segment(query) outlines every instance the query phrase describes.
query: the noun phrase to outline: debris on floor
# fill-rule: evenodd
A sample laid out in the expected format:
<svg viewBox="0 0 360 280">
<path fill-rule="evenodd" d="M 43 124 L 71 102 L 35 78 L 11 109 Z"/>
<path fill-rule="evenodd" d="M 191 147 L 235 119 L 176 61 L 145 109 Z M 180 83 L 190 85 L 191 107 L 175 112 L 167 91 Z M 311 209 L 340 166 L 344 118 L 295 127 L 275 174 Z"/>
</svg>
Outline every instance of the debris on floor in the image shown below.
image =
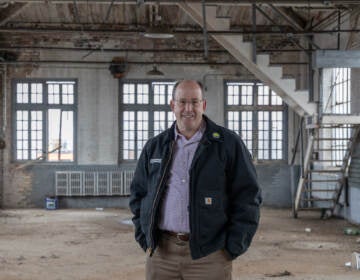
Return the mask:
<svg viewBox="0 0 360 280">
<path fill-rule="evenodd" d="M 348 227 L 344 228 L 344 234 L 349 235 L 360 235 L 360 229 L 358 228 L 351 227 Z"/>
<path fill-rule="evenodd" d="M 351 263 L 353 268 L 359 270 L 360 270 L 360 253 L 354 252 L 352 254 L 352 258 Z"/>
<path fill-rule="evenodd" d="M 286 270 L 285 271 L 273 274 L 265 274 L 265 276 L 270 277 L 281 277 L 288 276 L 292 276 L 292 273 Z"/>
</svg>

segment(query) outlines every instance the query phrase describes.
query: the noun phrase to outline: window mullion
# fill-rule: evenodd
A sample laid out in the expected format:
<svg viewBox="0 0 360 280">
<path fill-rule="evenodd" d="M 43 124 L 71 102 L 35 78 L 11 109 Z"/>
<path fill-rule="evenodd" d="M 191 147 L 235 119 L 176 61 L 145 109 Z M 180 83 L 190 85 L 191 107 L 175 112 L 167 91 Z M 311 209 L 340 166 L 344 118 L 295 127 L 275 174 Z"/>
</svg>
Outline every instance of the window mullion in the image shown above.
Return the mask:
<svg viewBox="0 0 360 280">
<path fill-rule="evenodd" d="M 149 84 L 149 106 L 147 112 L 148 110 L 148 138 L 150 138 L 154 136 L 154 109 L 152 109 L 154 102 L 154 87 L 150 81 Z"/>
<path fill-rule="evenodd" d="M 28 141 L 27 154 L 27 160 L 31 160 L 31 141 L 32 137 L 31 122 L 32 117 L 31 116 L 31 110 L 26 110 L 27 112 L 27 122 L 28 122 L 27 124 L 28 128 L 27 126 L 28 134 L 28 139 L 27 143 Z"/>
<path fill-rule="evenodd" d="M 259 156 L 259 142 L 258 144 L 259 139 L 259 135 L 258 118 L 258 87 L 256 83 L 254 83 L 254 95 L 253 106 L 252 111 L 253 109 L 253 142 L 254 152 L 253 156 L 255 160 L 257 160 Z"/>
<path fill-rule="evenodd" d="M 49 116 L 48 91 L 48 87 L 46 83 L 44 81 L 43 84 L 43 104 L 48 108 L 43 110 L 43 135 L 43 151 L 47 152 L 46 153 L 44 158 L 42 159 L 45 161 L 47 161 L 49 157 L 48 150 L 49 152 L 49 142 L 48 144 L 49 134 L 48 128 L 49 124 Z"/>
<path fill-rule="evenodd" d="M 44 155 L 44 158 L 43 156 L 42 161 L 47 161 L 48 159 L 48 124 L 49 126 L 48 119 L 48 109 L 41 111 L 42 115 L 42 155 Z"/>
<path fill-rule="evenodd" d="M 272 152 L 273 143 L 272 137 L 273 133 L 272 118 L 273 116 L 272 111 L 269 111 L 269 120 L 268 118 L 269 126 L 268 137 L 269 153 L 269 159 L 271 160 L 274 158 L 272 157 L 273 151 Z"/>
</svg>

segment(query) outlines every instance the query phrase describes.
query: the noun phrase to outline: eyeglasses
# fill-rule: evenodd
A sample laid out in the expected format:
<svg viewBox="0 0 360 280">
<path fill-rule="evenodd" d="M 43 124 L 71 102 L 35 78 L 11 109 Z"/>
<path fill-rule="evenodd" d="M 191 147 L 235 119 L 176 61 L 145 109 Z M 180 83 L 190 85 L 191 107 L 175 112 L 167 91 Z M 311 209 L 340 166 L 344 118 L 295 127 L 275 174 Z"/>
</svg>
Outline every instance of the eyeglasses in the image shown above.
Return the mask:
<svg viewBox="0 0 360 280">
<path fill-rule="evenodd" d="M 185 99 L 178 99 L 180 100 L 175 100 L 176 104 L 180 107 L 182 107 L 182 108 L 186 106 L 186 104 L 190 104 L 191 105 L 195 108 L 200 106 L 200 105 L 203 101 L 204 100 L 196 99 L 195 99 L 188 101 Z"/>
</svg>

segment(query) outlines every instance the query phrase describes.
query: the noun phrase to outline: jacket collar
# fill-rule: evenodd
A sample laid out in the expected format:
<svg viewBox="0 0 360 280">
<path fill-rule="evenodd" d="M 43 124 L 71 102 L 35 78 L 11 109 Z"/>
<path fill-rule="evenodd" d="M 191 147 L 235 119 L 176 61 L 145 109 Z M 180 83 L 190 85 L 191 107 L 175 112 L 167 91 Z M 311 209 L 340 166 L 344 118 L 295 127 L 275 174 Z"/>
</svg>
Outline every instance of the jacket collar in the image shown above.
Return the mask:
<svg viewBox="0 0 360 280">
<path fill-rule="evenodd" d="M 204 119 L 206 122 L 206 128 L 203 139 L 205 140 L 203 141 L 208 141 L 223 142 L 224 140 L 223 130 L 222 130 L 220 126 L 219 126 L 208 118 L 205 114 L 204 116 L 203 115 Z"/>
</svg>

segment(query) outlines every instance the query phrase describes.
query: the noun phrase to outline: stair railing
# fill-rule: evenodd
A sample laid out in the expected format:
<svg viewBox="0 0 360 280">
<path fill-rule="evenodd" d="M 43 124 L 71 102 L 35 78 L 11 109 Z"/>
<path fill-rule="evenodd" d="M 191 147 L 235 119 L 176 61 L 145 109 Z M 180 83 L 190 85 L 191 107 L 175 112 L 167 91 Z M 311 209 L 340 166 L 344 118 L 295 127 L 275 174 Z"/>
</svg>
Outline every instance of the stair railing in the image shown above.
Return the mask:
<svg viewBox="0 0 360 280">
<path fill-rule="evenodd" d="M 303 188 L 305 184 L 305 181 L 308 175 L 309 167 L 309 165 L 311 158 L 313 150 L 314 140 L 314 136 L 310 133 L 308 140 L 307 147 L 304 159 L 304 171 L 299 181 L 296 193 L 294 211 L 294 215 L 295 219 L 297 217 L 297 213 L 299 209 L 300 204 L 300 200 Z"/>
<path fill-rule="evenodd" d="M 343 174 L 341 182 L 339 189 L 336 194 L 334 206 L 333 212 L 334 211 L 336 206 L 339 202 L 340 197 L 346 181 L 345 179 L 348 175 L 348 169 L 350 165 L 352 156 L 353 153 L 356 145 L 356 140 L 359 135 L 360 131 L 360 126 L 356 126 L 353 132 L 351 137 L 351 141 L 349 140 L 348 144 L 348 148 L 346 154 L 345 154 L 342 166 Z"/>
</svg>

